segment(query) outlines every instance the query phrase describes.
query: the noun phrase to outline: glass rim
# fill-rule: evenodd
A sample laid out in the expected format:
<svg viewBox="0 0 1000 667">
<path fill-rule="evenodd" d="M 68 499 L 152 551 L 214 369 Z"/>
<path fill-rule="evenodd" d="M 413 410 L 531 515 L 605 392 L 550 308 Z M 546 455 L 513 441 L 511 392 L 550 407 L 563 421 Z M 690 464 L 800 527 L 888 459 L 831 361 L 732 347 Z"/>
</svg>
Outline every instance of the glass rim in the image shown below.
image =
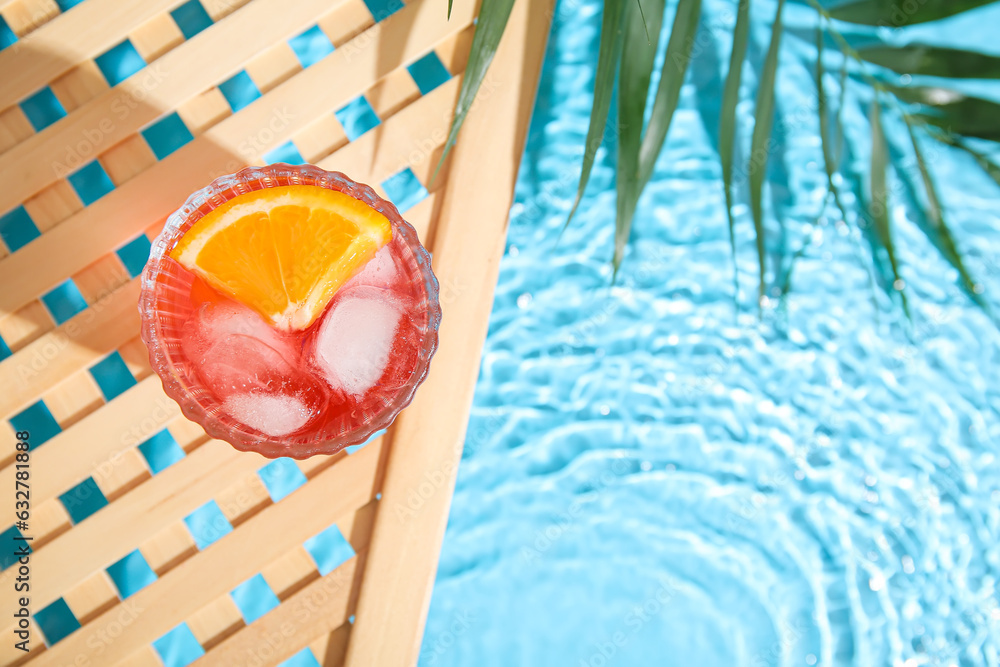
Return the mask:
<svg viewBox="0 0 1000 667">
<path fill-rule="evenodd" d="M 295 165 L 275 163 L 264 167 L 247 167 L 235 173 L 218 177 L 205 187 L 191 194 L 181 206 L 167 218 L 163 229 L 152 243 L 149 257 L 141 274 L 138 307 L 141 321 L 140 336 L 146 347 L 152 369 L 160 379 L 165 394 L 178 404 L 184 416 L 202 426 L 209 436 L 226 441 L 238 450 L 256 452 L 268 458 L 290 457 L 298 459 L 337 453 L 346 447 L 364 443 L 374 434 L 388 427 L 402 410 L 411 402 L 417 388 L 425 378 L 438 344 L 438 329 L 441 319 L 438 281 L 431 268 L 431 255 L 420 242 L 414 227 L 404 220 L 395 206 L 381 197 L 369 186 L 354 181 L 341 172 L 324 170 L 314 165 Z M 296 184 L 313 185 L 343 192 L 366 203 L 386 216 L 392 223 L 394 234 L 398 234 L 413 253 L 421 272 L 426 293 L 427 329 L 418 351 L 417 363 L 409 380 L 397 390 L 391 401 L 368 422 L 339 436 L 331 437 L 322 433 L 310 434 L 308 427 L 303 427 L 304 435 L 269 437 L 231 418 L 239 427 L 228 424 L 217 416 L 222 412 L 218 400 L 199 400 L 199 396 L 212 396 L 209 391 L 194 392 L 176 372 L 176 356 L 169 353 L 162 334 L 158 306 L 158 280 L 164 273 L 166 255 L 183 233 L 208 212 L 235 197 L 250 191 Z"/>
</svg>

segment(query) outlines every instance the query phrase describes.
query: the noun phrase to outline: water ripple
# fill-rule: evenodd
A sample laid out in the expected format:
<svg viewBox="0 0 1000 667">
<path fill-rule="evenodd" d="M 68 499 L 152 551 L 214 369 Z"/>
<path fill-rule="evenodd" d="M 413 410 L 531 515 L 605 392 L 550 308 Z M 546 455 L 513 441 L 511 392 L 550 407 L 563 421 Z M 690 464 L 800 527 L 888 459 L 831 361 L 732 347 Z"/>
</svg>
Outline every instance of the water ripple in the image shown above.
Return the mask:
<svg viewBox="0 0 1000 667">
<path fill-rule="evenodd" d="M 758 321 L 752 302 L 757 271 L 748 211 L 738 214 L 740 313 L 734 309 L 728 239 L 712 133 L 703 126 L 716 77 L 686 85 L 669 144 L 639 209 L 625 266 L 613 286 L 608 262 L 613 236 L 612 146 L 601 149 L 583 207 L 557 244 L 573 196 L 588 119 L 600 13 L 598 0 L 564 0 L 559 6 L 518 189 L 479 381 L 419 664 L 492 666 L 723 665 L 995 666 L 1000 664 L 1000 468 L 1000 334 L 954 285 L 954 273 L 927 242 L 903 199 L 893 209 L 915 321 L 909 329 L 881 295 L 872 296 L 860 245 L 843 224 L 809 230 L 824 191 L 812 104 L 808 50 L 791 30 L 782 64 L 783 159 L 790 190 L 777 192 L 786 241 L 793 251 L 809 233 L 813 244 L 795 267 L 792 296 Z M 995 187 L 976 175 L 963 157 L 944 150 L 935 159 L 952 224 L 993 306 L 1000 306 L 1000 230 Z M 866 153 L 862 101 L 851 100 L 847 136 Z M 706 1 L 706 26 L 720 26 L 731 2 Z M 954 22 L 987 41 L 996 13 L 982 20 Z M 710 30 L 725 61 L 730 47 L 724 30 Z M 758 54 L 767 26 L 755 27 Z M 741 103 L 744 130 L 752 108 Z"/>
</svg>

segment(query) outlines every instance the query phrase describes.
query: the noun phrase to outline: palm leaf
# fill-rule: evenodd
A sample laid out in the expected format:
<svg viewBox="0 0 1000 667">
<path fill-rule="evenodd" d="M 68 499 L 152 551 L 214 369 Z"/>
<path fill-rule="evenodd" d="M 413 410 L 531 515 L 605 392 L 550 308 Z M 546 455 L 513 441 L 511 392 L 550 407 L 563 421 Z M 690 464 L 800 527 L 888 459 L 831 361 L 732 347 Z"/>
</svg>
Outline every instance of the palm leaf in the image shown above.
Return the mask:
<svg viewBox="0 0 1000 667">
<path fill-rule="evenodd" d="M 877 240 L 887 254 L 894 279 L 893 287 L 900 296 L 904 311 L 909 318 L 909 310 L 905 294 L 905 286 L 900 274 L 893 238 L 889 213 L 890 204 L 888 190 L 886 186 L 888 165 L 888 151 L 882 128 L 881 113 L 879 98 L 877 92 L 873 97 L 870 109 L 871 138 L 870 189 L 869 213 Z"/>
<path fill-rule="evenodd" d="M 837 170 L 838 159 L 834 152 L 830 137 L 827 99 L 823 81 L 825 74 L 823 62 L 823 31 L 817 24 L 816 31 L 817 59 L 816 64 L 817 104 L 820 138 L 828 189 L 845 223 L 848 219 L 846 209 L 842 201 L 834 176 Z M 846 87 L 842 80 L 841 98 L 840 105 L 837 110 L 837 120 L 839 126 L 840 111 L 843 106 L 843 92 Z"/>
<path fill-rule="evenodd" d="M 839 164 L 841 158 L 843 147 L 843 136 L 842 113 L 845 106 L 848 78 L 848 67 L 849 59 L 847 54 L 843 54 L 843 58 L 839 78 L 839 85 L 840 87 L 838 101 L 834 121 L 834 135 L 833 144 L 836 163 Z"/>
<path fill-rule="evenodd" d="M 652 71 L 654 64 L 665 5 L 664 0 L 646 0 L 648 13 L 643 11 L 641 0 L 635 0 L 634 4 L 630 2 L 625 12 L 625 43 L 629 45 L 622 53 L 619 76 L 619 111 L 620 131 L 617 170 L 617 207 L 615 237 L 614 269 L 617 273 L 630 230 L 630 226 L 639 195 L 639 153 L 642 137 L 644 114 Z"/>
<path fill-rule="evenodd" d="M 450 21 L 450 17 L 452 12 L 453 3 L 453 0 L 448 0 L 447 17 Z"/>
<path fill-rule="evenodd" d="M 962 150 L 971 156 L 975 160 L 977 165 L 1000 187 L 1000 166 L 995 163 L 985 154 L 973 148 L 960 138 L 949 133 L 942 133 L 940 132 L 933 135 L 943 141 Z"/>
<path fill-rule="evenodd" d="M 970 51 L 919 44 L 912 44 L 905 46 L 890 46 L 880 45 L 860 49 L 856 52 L 863 60 L 903 74 L 958 78 L 991 79 L 1000 78 L 1000 57 Z"/>
<path fill-rule="evenodd" d="M 765 295 L 766 243 L 763 213 L 763 184 L 769 152 L 769 144 L 774 114 L 774 90 L 782 30 L 781 18 L 785 0 L 779 0 L 775 18 L 773 23 L 771 39 L 758 86 L 754 127 L 752 136 L 749 175 L 751 210 L 755 229 L 756 243 L 759 265 L 759 298 Z"/>
<path fill-rule="evenodd" d="M 891 87 L 892 92 L 905 101 L 924 105 L 928 110 L 912 114 L 915 118 L 948 131 L 964 136 L 971 136 L 1000 142 L 1000 124 L 996 123 L 1000 115 L 1000 104 L 989 100 L 968 96 L 953 90 L 934 87 Z"/>
<path fill-rule="evenodd" d="M 904 119 L 928 202 L 927 217 L 932 227 L 933 234 L 928 235 L 946 260 L 958 271 L 963 287 L 970 297 L 982 308 L 987 307 L 979 293 L 981 289 L 973 279 L 965 266 L 952 234 L 945 220 L 935 182 L 926 162 L 913 126 L 913 121 L 904 113 Z"/>
<path fill-rule="evenodd" d="M 568 225 L 581 201 L 591 173 L 597 150 L 600 147 L 609 112 L 616 73 L 621 56 L 622 32 L 623 15 L 627 0 L 607 0 L 604 6 L 593 101 L 580 178 L 576 196 L 565 224 Z"/>
<path fill-rule="evenodd" d="M 447 140 L 440 160 L 431 179 L 433 181 L 454 144 L 463 123 L 475 99 L 490 64 L 495 54 L 510 15 L 514 0 L 482 0 L 468 59 Z"/>
<path fill-rule="evenodd" d="M 679 0 L 667 47 L 648 127 L 643 138 L 639 159 L 639 190 L 643 189 L 652 175 L 656 160 L 662 150 L 677 104 L 690 60 L 701 9 L 701 0 Z M 675 71 L 670 71 L 667 67 L 672 67 Z"/>
<path fill-rule="evenodd" d="M 843 21 L 854 23 L 892 27 L 899 27 L 937 20 L 951 16 L 991 3 L 996 0 L 853 0 L 831 8 L 828 12 L 831 17 Z"/>
<path fill-rule="evenodd" d="M 721 105 L 719 137 L 719 151 L 724 189 L 726 211 L 728 222 L 733 268 L 734 294 L 738 294 L 738 281 L 736 261 L 735 224 L 733 212 L 732 177 L 733 160 L 736 126 L 736 108 L 738 103 L 743 65 L 747 51 L 750 19 L 750 0 L 739 0 L 728 73 L 724 87 Z"/>
</svg>

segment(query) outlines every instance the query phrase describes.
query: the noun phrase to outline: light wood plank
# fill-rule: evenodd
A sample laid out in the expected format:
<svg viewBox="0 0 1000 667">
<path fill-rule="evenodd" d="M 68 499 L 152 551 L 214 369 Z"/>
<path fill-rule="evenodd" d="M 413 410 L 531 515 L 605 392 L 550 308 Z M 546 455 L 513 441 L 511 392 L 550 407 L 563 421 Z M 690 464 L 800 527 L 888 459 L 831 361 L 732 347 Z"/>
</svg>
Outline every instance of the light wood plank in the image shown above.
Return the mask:
<svg viewBox="0 0 1000 667">
<path fill-rule="evenodd" d="M 57 435 L 32 454 L 34 471 L 32 495 L 35 502 L 43 502 L 58 495 L 90 476 L 107 477 L 118 466 L 126 452 L 158 432 L 180 416 L 180 408 L 164 394 L 158 378 L 150 376 L 98 410 L 89 414 L 69 429 Z M 8 465 L 0 471 L 0 484 L 8 482 L 13 488 L 14 468 Z M 13 459 L 13 445 L 10 445 L 9 459 Z"/>
<path fill-rule="evenodd" d="M 346 621 L 350 614 L 351 595 L 360 558 L 357 555 L 326 576 L 312 583 L 283 604 L 249 626 L 243 628 L 193 663 L 194 667 L 226 666 L 248 664 L 256 660 L 261 664 L 275 665 L 293 656 L 318 636 L 326 635 Z"/>
<path fill-rule="evenodd" d="M 143 137 L 139 133 L 129 137 L 106 152 L 101 156 L 100 161 L 106 172 L 116 187 L 123 184 L 156 163 L 156 157 Z"/>
<path fill-rule="evenodd" d="M 109 85 L 97 66 L 93 61 L 87 61 L 70 69 L 50 84 L 53 93 L 63 106 L 67 113 L 71 113 L 78 108 L 109 89 Z"/>
<path fill-rule="evenodd" d="M 187 194 L 205 185 L 211 177 L 234 171 L 248 160 L 282 143 L 307 123 L 350 101 L 392 70 L 419 57 L 430 46 L 460 31 L 472 19 L 472 8 L 456 8 L 450 23 L 432 3 L 418 3 L 408 6 L 379 26 L 373 45 L 364 48 L 348 45 L 290 79 L 238 114 L 231 116 L 164 160 L 90 206 L 25 248 L 0 261 L 0 282 L 12 285 L 0 295 L 0 312 L 10 312 L 49 287 L 64 270 L 75 271 L 127 239 L 179 206 Z M 99 220 L 102 234 L 93 234 Z M 407 39 L 407 35 L 420 35 L 420 40 Z M 436 95 L 444 86 L 420 100 Z M 331 80 L 337 80 L 338 86 L 329 86 Z"/>
<path fill-rule="evenodd" d="M 374 497 L 377 490 L 371 486 L 382 443 L 377 440 L 321 474 L 280 502 L 271 506 L 196 556 L 186 561 L 131 598 L 136 608 L 144 610 L 171 610 L 171 614 L 141 613 L 101 655 L 101 664 L 113 664 L 157 638 L 174 626 L 177 618 L 185 618 L 210 601 L 228 592 L 285 552 L 290 544 L 299 544 L 333 523 L 352 519 L 357 510 Z M 80 654 L 94 661 L 95 651 L 86 641 L 87 636 L 105 629 L 115 620 L 116 609 L 112 609 L 47 651 L 35 661 L 39 666 L 67 664 Z M 39 561 L 43 550 L 34 556 L 36 579 L 43 579 Z M 140 515 L 125 526 L 148 520 Z M 261 535 L 280 535 L 281 539 L 261 539 Z M 155 484 L 169 469 L 143 486 Z M 283 608 L 279 607 L 261 621 Z"/>
<path fill-rule="evenodd" d="M 148 564 L 158 576 L 161 576 L 198 552 L 197 546 L 193 538 L 183 522 L 179 521 L 170 525 L 145 542 L 141 544 L 140 548 Z"/>
<path fill-rule="evenodd" d="M 251 0 L 200 0 L 202 4 L 213 21 L 217 22 L 247 4 Z"/>
<path fill-rule="evenodd" d="M 321 168 L 352 173 L 367 172 L 368 184 L 378 190 L 382 181 L 409 166 L 411 155 L 444 143 L 446 131 L 436 131 L 440 127 L 447 128 L 459 89 L 459 80 L 453 79 L 418 100 L 358 139 L 350 143 L 332 155 L 317 162 Z"/>
<path fill-rule="evenodd" d="M 24 207 L 40 231 L 44 233 L 83 209 L 83 205 L 79 197 L 67 180 L 58 180 L 24 202 Z"/>
<path fill-rule="evenodd" d="M 106 567 L 124 556 L 141 543 L 167 526 L 186 516 L 212 498 L 217 491 L 232 481 L 253 473 L 267 461 L 256 454 L 240 453 L 224 442 L 213 440 L 113 503 L 103 508 L 32 555 L 33 589 L 33 602 L 37 609 L 46 606 L 72 585 L 97 569 Z M 13 613 L 13 599 L 0 599 L 0 611 Z"/>
<path fill-rule="evenodd" d="M 42 397 L 51 414 L 63 430 L 67 429 L 104 404 L 105 400 L 92 376 L 84 371 L 72 376 L 67 380 L 45 392 Z"/>
<path fill-rule="evenodd" d="M 11 350 L 15 352 L 28 345 L 55 327 L 54 321 L 45 306 L 38 300 L 33 300 L 28 302 L 16 312 L 0 320 L 0 334 Z M 7 395 L 11 392 L 5 392 L 3 396 Z"/>
<path fill-rule="evenodd" d="M 129 370 L 137 380 L 142 380 L 152 374 L 152 370 L 149 360 L 147 348 L 139 336 L 137 336 L 118 347 L 118 351 Z"/>
<path fill-rule="evenodd" d="M 112 502 L 145 481 L 153 477 L 144 458 L 138 450 L 133 448 L 123 451 L 113 467 L 101 476 L 95 475 L 94 479 L 107 499 Z"/>
<path fill-rule="evenodd" d="M 118 591 L 108 575 L 103 570 L 94 573 L 65 593 L 63 597 L 77 619 L 84 624 L 118 603 L 119 599 Z"/>
<path fill-rule="evenodd" d="M 315 640 L 310 644 L 310 648 L 320 665 L 324 667 L 339 667 L 343 665 L 350 636 L 351 623 L 344 623 L 330 633 Z"/>
<path fill-rule="evenodd" d="M 369 28 L 374 24 L 372 16 L 363 0 L 350 0 L 319 19 L 318 25 L 331 42 L 335 48 L 339 48 Z"/>
<path fill-rule="evenodd" d="M 245 624 L 238 607 L 229 595 L 224 594 L 209 603 L 186 620 L 188 626 L 195 638 L 206 650 L 210 650 L 213 646 L 240 629 Z"/>
<path fill-rule="evenodd" d="M 195 138 L 225 118 L 232 114 L 231 110 L 220 90 L 217 88 L 213 88 L 180 105 L 177 109 L 177 113 Z"/>
<path fill-rule="evenodd" d="M 152 646 L 145 646 L 115 666 L 118 667 L 163 667 L 163 662 Z"/>
<path fill-rule="evenodd" d="M 122 262 L 116 253 L 109 253 L 71 277 L 87 303 L 92 304 L 98 302 L 129 281 L 130 277 Z"/>
<path fill-rule="evenodd" d="M 3 14 L 10 28 L 19 38 L 23 38 L 45 25 L 60 14 L 60 9 L 54 0 L 12 0 L 4 9 Z"/>
<path fill-rule="evenodd" d="M 405 69 L 400 69 L 392 72 L 366 92 L 365 96 L 372 108 L 380 119 L 387 118 L 420 97 L 420 92 L 413 79 Z"/>
<path fill-rule="evenodd" d="M 328 156 L 348 143 L 348 139 L 343 128 L 332 112 L 321 117 L 293 136 L 293 140 L 303 158 L 310 163 L 315 163 L 321 158 Z"/>
<path fill-rule="evenodd" d="M 34 130 L 22 109 L 18 105 L 0 112 L 0 152 L 4 152 L 34 134 Z"/>
<path fill-rule="evenodd" d="M 105 356 L 123 342 L 135 336 L 139 326 L 138 303 L 139 281 L 135 278 L 126 285 L 96 302 L 87 309 L 57 328 L 27 345 L 0 363 L 0 383 L 14 390 L 5 392 L 0 397 L 0 415 L 9 415 L 32 403 L 47 388 Z M 11 451 L 8 443 L 0 443 L 0 461 Z M 10 340 L 4 330 L 4 340 Z"/>
<path fill-rule="evenodd" d="M 291 551 L 276 561 L 263 568 L 261 574 L 271 589 L 280 600 L 284 601 L 314 579 L 320 577 L 315 564 L 308 552 L 300 545 L 296 545 Z"/>
<path fill-rule="evenodd" d="M 318 13 L 329 8 L 331 0 L 302 0 L 292 3 L 281 0 L 254 0 L 249 6 L 225 21 L 213 25 L 120 84 L 84 105 L 68 118 L 29 138 L 0 156 L 0 181 L 6 184 L 0 192 L 0 211 L 7 211 L 22 200 L 75 169 L 82 162 L 72 147 L 82 140 L 90 141 L 94 153 L 100 154 L 161 115 L 240 70 L 247 59 L 277 41 L 290 37 L 310 25 Z M 87 6 L 112 3 L 119 0 L 88 0 Z M 120 12 L 108 11 L 106 17 L 117 17 Z M 18 86 L 4 87 L 7 95 Z M 8 70 L 0 63 L 0 71 Z M 161 3 L 177 0 L 157 0 Z"/>
<path fill-rule="evenodd" d="M 71 520 L 63 504 L 59 499 L 54 498 L 41 503 L 33 503 L 31 515 L 30 530 L 31 536 L 34 537 L 33 549 L 38 549 L 47 542 L 71 528 Z M 66 501 L 72 503 L 72 495 Z"/>
<path fill-rule="evenodd" d="M 347 666 L 415 664 L 418 655 L 462 445 L 506 233 L 507 220 L 544 52 L 553 0 L 532 4 L 525 0 L 517 0 L 491 69 L 501 83 L 486 103 L 477 105 L 469 115 L 458 142 L 433 249 L 435 270 L 441 282 L 460 285 L 453 299 L 442 304 L 445 311 L 439 332 L 440 346 L 428 376 L 412 404 L 396 420 L 392 430 L 393 442 L 404 445 L 390 449 L 382 494 L 346 661 Z M 414 511 L 407 503 L 412 493 L 424 499 L 421 507 Z M 489 180 L 491 188 L 480 187 Z"/>
<path fill-rule="evenodd" d="M 0 71 L 5 72 L 5 81 L 0 93 L 0 108 L 4 108 L 21 100 L 33 92 L 40 82 L 51 81 L 82 61 L 89 60 L 118 43 L 124 35 L 150 18 L 180 4 L 185 0 L 145 0 L 138 2 L 123 3 L 119 0 L 88 0 L 67 13 L 57 16 L 23 38 L 12 48 L 0 51 Z"/>
<path fill-rule="evenodd" d="M 248 62 L 244 69 L 262 93 L 266 93 L 303 69 L 294 52 L 287 42 L 282 42 L 271 47 Z"/>
<path fill-rule="evenodd" d="M 185 38 L 173 18 L 166 12 L 153 17 L 129 33 L 129 39 L 143 60 L 148 63 L 160 57 L 183 42 Z"/>
<path fill-rule="evenodd" d="M 374 502 L 361 508 L 351 516 L 337 522 L 338 526 L 345 534 L 360 533 L 365 536 L 356 549 L 357 555 L 326 575 L 310 583 L 292 596 L 280 606 L 230 637 L 193 664 L 198 667 L 213 665 L 227 666 L 246 663 L 250 656 L 256 656 L 266 664 L 276 664 L 290 657 L 318 638 L 324 637 L 345 623 L 354 610 L 357 592 L 357 572 L 362 569 L 374 512 Z M 283 641 L 276 641 L 275 632 Z"/>
</svg>

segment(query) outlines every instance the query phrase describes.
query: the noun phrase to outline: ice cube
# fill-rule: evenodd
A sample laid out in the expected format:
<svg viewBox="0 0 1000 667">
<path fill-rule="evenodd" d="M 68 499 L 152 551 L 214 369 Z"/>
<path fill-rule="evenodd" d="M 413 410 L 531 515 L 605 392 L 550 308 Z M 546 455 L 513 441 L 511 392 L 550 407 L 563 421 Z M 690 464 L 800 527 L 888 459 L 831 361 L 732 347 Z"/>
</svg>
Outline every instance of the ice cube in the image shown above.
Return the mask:
<svg viewBox="0 0 1000 667">
<path fill-rule="evenodd" d="M 346 288 L 363 285 L 386 288 L 392 285 L 398 274 L 390 246 L 386 245 L 376 252 L 373 258 L 361 267 L 343 287 Z"/>
<path fill-rule="evenodd" d="M 189 334 L 183 342 L 183 350 L 203 382 L 222 400 L 233 393 L 252 391 L 279 391 L 293 375 L 296 356 L 290 343 L 252 311 L 237 304 L 216 304 L 202 307 L 187 325 Z"/>
<path fill-rule="evenodd" d="M 400 305 L 387 290 L 362 285 L 340 293 L 322 322 L 315 341 L 315 363 L 331 387 L 356 397 L 362 396 L 376 384 L 386 367 L 403 311 Z"/>
<path fill-rule="evenodd" d="M 230 302 L 205 305 L 199 312 L 197 325 L 203 338 L 211 345 L 213 341 L 221 340 L 229 335 L 242 335 L 257 339 L 274 349 L 281 350 L 288 347 L 287 339 L 271 326 L 253 310 L 243 305 Z"/>
<path fill-rule="evenodd" d="M 240 422 L 247 425 L 268 436 L 277 437 L 284 436 L 301 428 L 313 417 L 313 410 L 303 401 L 293 395 L 273 394 L 240 393 L 229 396 L 223 403 L 223 410 Z"/>
</svg>

